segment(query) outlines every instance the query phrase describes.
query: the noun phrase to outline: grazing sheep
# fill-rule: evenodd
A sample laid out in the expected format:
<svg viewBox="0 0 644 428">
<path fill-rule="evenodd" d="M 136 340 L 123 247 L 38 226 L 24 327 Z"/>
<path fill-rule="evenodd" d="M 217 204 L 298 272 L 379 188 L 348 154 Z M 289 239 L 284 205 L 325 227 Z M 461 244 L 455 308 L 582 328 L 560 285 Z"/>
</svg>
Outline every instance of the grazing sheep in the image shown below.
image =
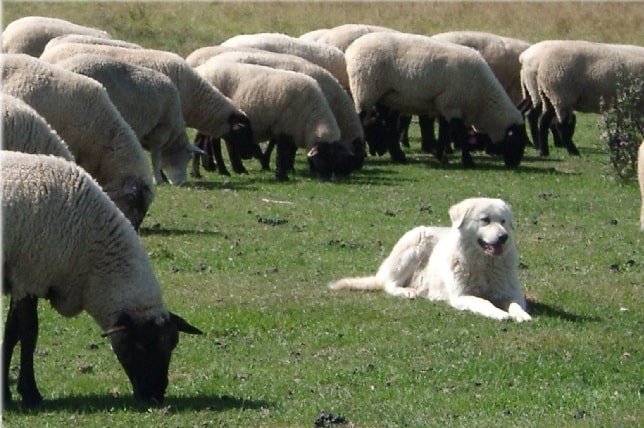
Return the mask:
<svg viewBox="0 0 644 428">
<path fill-rule="evenodd" d="M 319 34 L 316 41 L 322 43 L 328 44 L 336 47 L 342 51 L 345 52 L 349 45 L 354 41 L 363 35 L 375 32 L 397 32 L 394 29 L 382 26 L 362 24 L 344 24 L 329 29 L 323 33 Z"/>
<path fill-rule="evenodd" d="M 151 69 L 130 64 L 122 60 L 110 57 L 87 54 L 79 54 L 57 63 L 60 67 L 95 79 L 105 87 L 113 103 L 134 131 L 144 148 L 150 151 L 155 182 L 159 184 L 165 181 L 162 174 L 162 168 L 167 173 L 172 184 L 180 184 L 186 181 L 186 167 L 193 153 L 200 152 L 194 145 L 190 144 L 181 110 L 179 93 L 173 82 L 165 75 Z"/>
<path fill-rule="evenodd" d="M 2 58 L 3 92 L 21 99 L 33 107 L 51 126 L 67 144 L 77 163 L 90 173 L 136 228 L 140 225 L 153 199 L 152 180 L 148 160 L 135 134 L 111 101 L 105 88 L 93 79 L 69 71 L 24 54 L 4 54 Z"/>
<path fill-rule="evenodd" d="M 644 232 L 644 140 L 639 147 L 638 158 L 638 180 L 641 196 L 641 204 L 640 225 L 640 229 Z"/>
<path fill-rule="evenodd" d="M 488 65 L 478 52 L 470 48 L 419 35 L 391 32 L 378 32 L 364 35 L 352 43 L 345 53 L 352 94 L 356 108 L 361 118 L 365 118 L 376 104 L 380 103 L 402 113 L 444 117 L 454 134 L 454 138 L 462 152 L 462 164 L 467 167 L 475 166 L 468 148 L 468 129 L 471 125 L 480 133 L 487 134 L 493 143 L 490 151 L 503 154 L 506 167 L 517 167 L 520 163 L 528 140 L 521 113 L 514 105 Z M 437 155 L 441 161 L 445 160 L 444 147 L 438 147 Z"/>
<path fill-rule="evenodd" d="M 211 46 L 206 46 L 198 48 L 186 56 L 186 62 L 193 67 L 196 67 L 203 64 L 211 58 L 221 54 L 232 52 L 264 52 L 262 53 L 271 52 L 266 50 L 247 47 L 230 47 L 219 45 L 215 45 Z"/>
<path fill-rule="evenodd" d="M 52 39 L 56 37 L 68 34 L 73 34 L 86 35 L 110 40 L 111 36 L 105 31 L 76 24 L 62 19 L 37 16 L 27 16 L 15 20 L 8 24 L 2 34 L 2 53 L 22 53 L 37 57 L 41 54 L 47 43 Z"/>
<path fill-rule="evenodd" d="M 214 56 L 220 60 L 241 63 L 261 65 L 279 69 L 293 71 L 305 74 L 315 79 L 320 86 L 325 97 L 334 114 L 340 130 L 341 136 L 339 143 L 345 147 L 347 151 L 352 152 L 356 155 L 355 162 L 351 169 L 358 169 L 362 167 L 365 155 L 364 144 L 364 134 L 360 120 L 355 111 L 352 99 L 339 83 L 327 70 L 304 59 L 293 55 L 258 50 L 251 51 L 223 52 Z M 268 165 L 268 158 L 263 162 Z M 269 151 L 266 156 L 271 156 Z"/>
<path fill-rule="evenodd" d="M 542 113 L 539 119 L 539 144 L 542 155 L 547 155 L 547 134 L 549 125 L 555 118 L 563 145 L 573 154 L 579 154 L 572 140 L 572 118 L 575 111 L 590 113 L 599 113 L 602 100 L 607 104 L 611 103 L 616 91 L 620 73 L 624 71 L 628 73 L 639 74 L 644 70 L 644 49 L 632 47 L 574 40 L 542 41 L 532 46 L 531 60 L 536 68 L 536 83 L 542 106 Z"/>
<path fill-rule="evenodd" d="M 260 147 L 253 143 L 252 131 L 246 114 L 236 106 L 218 90 L 199 76 L 189 64 L 180 56 L 170 52 L 150 49 L 130 49 L 113 46 L 72 43 L 64 43 L 45 50 L 41 56 L 42 60 L 53 63 L 81 53 L 108 56 L 132 64 L 152 69 L 166 75 L 177 87 L 181 100 L 182 112 L 186 125 L 196 129 L 201 133 L 214 138 L 223 138 L 234 147 L 242 157 L 247 158 L 257 153 Z"/>
<path fill-rule="evenodd" d="M 345 88 L 349 88 L 345 59 L 342 51 L 335 47 L 330 45 L 316 42 L 312 42 L 279 33 L 257 33 L 255 34 L 244 34 L 235 36 L 221 43 L 222 46 L 233 47 L 251 47 L 279 53 L 290 54 L 301 57 L 328 70 L 340 83 Z"/>
<path fill-rule="evenodd" d="M 35 154 L 49 154 L 61 157 L 70 161 L 75 161 L 66 144 L 50 126 L 43 117 L 27 104 L 18 98 L 5 94 L 0 94 L 0 109 L 2 116 L 2 150 L 7 150 Z"/>
<path fill-rule="evenodd" d="M 43 401 L 34 376 L 33 358 L 38 332 L 37 305 L 40 298 L 47 299 L 62 316 L 72 317 L 84 310 L 88 312 L 111 340 L 112 347 L 131 382 L 135 399 L 157 402 L 163 400 L 168 381 L 168 369 L 172 350 L 177 346 L 179 331 L 194 334 L 202 333 L 180 317 L 169 312 L 163 305 L 161 288 L 154 275 L 146 252 L 133 228 L 92 178 L 76 164 L 54 156 L 27 154 L 7 151 L 0 153 L 2 193 L 2 210 L 5 223 L 2 229 L 3 295 L 9 295 L 11 299 L 4 331 L 2 384 L 5 403 L 11 399 L 8 381 L 10 362 L 15 345 L 20 342 L 20 370 L 18 378 L 18 389 L 24 405 L 33 406 Z"/>
<path fill-rule="evenodd" d="M 307 148 L 309 160 L 321 179 L 327 179 L 354 154 L 346 152 L 338 142 L 340 138 L 340 131 L 335 118 L 317 82 L 312 78 L 301 73 L 275 69 L 259 65 L 236 63 L 221 60 L 215 57 L 195 69 L 202 77 L 214 85 L 246 111 L 251 121 L 255 137 L 258 142 L 273 139 L 277 141 L 276 177 L 282 181 L 288 179 L 287 173 L 292 167 L 296 147 Z"/>
</svg>

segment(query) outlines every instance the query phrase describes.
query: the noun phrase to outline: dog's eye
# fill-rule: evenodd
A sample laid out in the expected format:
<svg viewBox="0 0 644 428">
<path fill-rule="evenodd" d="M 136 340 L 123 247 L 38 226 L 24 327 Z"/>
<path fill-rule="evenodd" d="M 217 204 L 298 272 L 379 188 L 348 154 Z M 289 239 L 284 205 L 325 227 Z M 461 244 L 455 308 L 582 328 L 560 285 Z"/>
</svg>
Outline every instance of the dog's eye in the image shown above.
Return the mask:
<svg viewBox="0 0 644 428">
<path fill-rule="evenodd" d="M 480 218 L 481 223 L 486 224 L 484 225 L 490 224 L 490 218 L 486 216 Z"/>
<path fill-rule="evenodd" d="M 501 219 L 500 223 L 503 225 L 505 225 L 506 221 L 505 219 Z"/>
</svg>

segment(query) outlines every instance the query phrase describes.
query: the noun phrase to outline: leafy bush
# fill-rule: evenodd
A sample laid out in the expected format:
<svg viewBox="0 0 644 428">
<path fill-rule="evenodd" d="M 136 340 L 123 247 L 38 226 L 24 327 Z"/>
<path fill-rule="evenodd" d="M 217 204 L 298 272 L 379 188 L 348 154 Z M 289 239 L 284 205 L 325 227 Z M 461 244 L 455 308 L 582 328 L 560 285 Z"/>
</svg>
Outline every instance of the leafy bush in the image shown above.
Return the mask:
<svg viewBox="0 0 644 428">
<path fill-rule="evenodd" d="M 601 138 L 602 145 L 609 155 L 610 164 L 617 178 L 624 181 L 633 180 L 637 173 L 637 160 L 639 147 L 644 135 L 644 114 L 642 110 L 644 103 L 643 91 L 644 87 L 644 70 L 637 73 L 628 72 L 623 66 L 617 76 L 615 97 L 610 104 L 602 100 L 601 105 L 600 128 L 602 129 Z"/>
</svg>

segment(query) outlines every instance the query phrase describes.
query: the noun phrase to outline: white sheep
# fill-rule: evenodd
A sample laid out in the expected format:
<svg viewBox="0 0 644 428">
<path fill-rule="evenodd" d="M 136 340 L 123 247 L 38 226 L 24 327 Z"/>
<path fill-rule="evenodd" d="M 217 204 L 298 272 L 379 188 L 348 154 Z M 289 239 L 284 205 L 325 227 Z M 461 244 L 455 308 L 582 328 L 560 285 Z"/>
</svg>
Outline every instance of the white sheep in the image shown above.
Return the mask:
<svg viewBox="0 0 644 428">
<path fill-rule="evenodd" d="M 0 94 L 0 109 L 2 117 L 2 150 L 16 151 L 35 154 L 49 154 L 61 157 L 70 161 L 75 161 L 66 144 L 50 126 L 43 117 L 27 104 L 18 98 L 5 94 Z"/>
<path fill-rule="evenodd" d="M 644 69 L 644 50 L 638 50 L 634 47 L 627 47 L 577 40 L 542 41 L 531 46 L 532 52 L 530 58 L 536 68 L 536 83 L 542 107 L 542 113 L 539 119 L 539 142 L 541 153 L 547 155 L 546 138 L 549 125 L 555 118 L 563 145 L 573 154 L 579 154 L 572 140 L 573 124 L 572 118 L 575 111 L 590 113 L 600 113 L 600 102 L 611 103 L 616 92 L 620 73 L 641 74 Z M 522 83 L 524 75 L 522 70 Z"/>
<path fill-rule="evenodd" d="M 349 23 L 333 27 L 317 35 L 316 42 L 328 44 L 336 47 L 342 51 L 345 52 L 349 45 L 354 41 L 363 35 L 375 32 L 397 32 L 394 29 L 382 26 L 374 25 Z"/>
<path fill-rule="evenodd" d="M 135 134 L 114 105 L 104 87 L 95 80 L 69 71 L 24 54 L 4 54 L 2 58 L 3 92 L 21 99 L 33 107 L 56 131 L 67 144 L 77 163 L 87 170 L 98 182 L 136 228 L 140 225 L 153 199 L 153 183 L 148 160 Z"/>
<path fill-rule="evenodd" d="M 254 34 L 243 34 L 232 37 L 221 43 L 222 46 L 233 47 L 249 47 L 261 49 L 279 53 L 290 54 L 301 57 L 326 69 L 337 79 L 344 88 L 348 88 L 348 79 L 345 60 L 343 52 L 339 49 L 333 46 L 323 43 L 313 42 L 279 33 L 256 33 Z"/>
<path fill-rule="evenodd" d="M 88 54 L 79 54 L 57 63 L 60 67 L 95 79 L 105 87 L 113 103 L 134 131 L 144 148 L 150 151 L 154 178 L 157 184 L 163 183 L 162 167 L 172 184 L 180 184 L 186 181 L 186 167 L 193 153 L 200 152 L 194 145 L 190 144 L 181 110 L 180 96 L 174 83 L 164 74 L 151 69 L 131 64 L 117 58 Z"/>
<path fill-rule="evenodd" d="M 288 172 L 291 168 L 296 147 L 307 149 L 309 158 L 321 179 L 329 179 L 336 168 L 342 168 L 346 159 L 353 155 L 341 150 L 343 147 L 339 145 L 340 131 L 335 118 L 317 82 L 312 78 L 300 73 L 251 64 L 246 64 L 223 61 L 215 57 L 195 69 L 198 73 L 228 96 L 247 113 L 251 121 L 255 138 L 258 142 L 273 139 L 277 141 L 276 177 L 280 180 L 286 180 Z"/>
<path fill-rule="evenodd" d="M 335 78 L 325 69 L 302 58 L 293 55 L 257 50 L 252 51 L 241 51 L 223 52 L 212 56 L 224 61 L 261 65 L 279 69 L 293 71 L 305 74 L 315 79 L 319 85 L 335 117 L 340 129 L 341 137 L 339 143 L 345 147 L 349 152 L 353 152 L 356 156 L 354 169 L 361 168 L 365 157 L 363 128 L 359 118 L 355 111 L 352 99 Z M 203 59 L 206 51 L 202 47 L 192 60 Z M 212 52 L 217 51 L 217 46 Z"/>
<path fill-rule="evenodd" d="M 317 42 L 319 38 L 329 30 L 328 28 L 321 28 L 319 29 L 315 29 L 302 34 L 297 38 L 304 40 L 313 42 Z"/>
<path fill-rule="evenodd" d="M 108 33 L 102 30 L 80 25 L 61 19 L 48 17 L 34 16 L 27 16 L 15 20 L 8 24 L 2 34 L 2 53 L 24 53 L 37 58 L 42 52 L 47 43 L 52 39 L 56 37 L 68 34 L 73 34 L 86 35 L 106 39 L 112 38 Z"/>
<path fill-rule="evenodd" d="M 639 147 L 638 156 L 638 181 L 640 190 L 641 198 L 641 203 L 640 226 L 640 230 L 644 231 L 644 142 L 643 140 Z"/>
<path fill-rule="evenodd" d="M 25 405 L 32 406 L 43 401 L 34 376 L 33 358 L 38 332 L 37 303 L 40 298 L 47 299 L 61 315 L 68 317 L 87 311 L 111 340 L 112 347 L 131 382 L 136 399 L 159 402 L 163 399 L 168 382 L 168 369 L 172 350 L 177 346 L 179 331 L 198 335 L 202 332 L 164 307 L 161 288 L 154 275 L 146 252 L 134 229 L 89 174 L 75 164 L 58 157 L 2 151 L 0 155 L 2 192 L 2 211 L 5 224 L 2 230 L 3 290 L 11 299 L 4 331 L 2 384 L 5 401 L 12 399 L 7 380 L 14 346 L 20 341 L 21 365 L 18 380 L 18 390 Z"/>
<path fill-rule="evenodd" d="M 150 49 L 130 49 L 114 46 L 73 43 L 67 43 L 54 46 L 45 50 L 41 56 L 42 60 L 53 63 L 81 53 L 107 56 L 163 73 L 177 86 L 181 100 L 182 112 L 186 125 L 196 129 L 201 133 L 214 138 L 223 138 L 233 145 L 242 157 L 247 158 L 257 153 L 259 146 L 253 144 L 252 130 L 246 114 L 241 110 L 228 98 L 198 75 L 190 65 L 179 55 L 166 51 Z"/>
<path fill-rule="evenodd" d="M 364 35 L 352 43 L 345 53 L 351 91 L 357 111 L 363 120 L 378 102 L 401 113 L 444 117 L 455 134 L 456 145 L 461 148 L 463 164 L 468 168 L 474 165 L 469 150 L 467 140 L 467 130 L 471 125 L 479 132 L 488 135 L 492 142 L 490 151 L 503 153 L 506 166 L 514 167 L 519 165 L 528 139 L 520 110 L 516 108 L 482 56 L 473 49 L 419 35 L 393 32 L 378 32 Z M 437 156 L 444 161 L 444 149 L 438 148 Z"/>
</svg>

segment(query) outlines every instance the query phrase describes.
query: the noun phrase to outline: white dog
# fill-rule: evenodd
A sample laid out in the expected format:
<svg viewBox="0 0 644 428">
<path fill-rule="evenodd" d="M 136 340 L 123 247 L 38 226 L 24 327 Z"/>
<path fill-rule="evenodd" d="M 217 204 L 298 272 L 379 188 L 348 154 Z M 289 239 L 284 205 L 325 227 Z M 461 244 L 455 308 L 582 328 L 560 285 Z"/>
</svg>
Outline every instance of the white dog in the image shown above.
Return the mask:
<svg viewBox="0 0 644 428">
<path fill-rule="evenodd" d="M 518 278 L 518 256 L 513 237 L 513 216 L 509 207 L 502 199 L 469 198 L 451 207 L 449 212 L 453 227 L 417 227 L 405 233 L 382 264 L 375 276 L 342 279 L 329 285 L 330 289 L 384 290 L 391 295 L 410 298 L 423 297 L 433 300 L 444 300 L 457 309 L 470 311 L 487 317 L 502 320 L 511 318 L 518 322 L 528 321 L 532 319 L 526 311 L 526 303 Z"/>
</svg>

